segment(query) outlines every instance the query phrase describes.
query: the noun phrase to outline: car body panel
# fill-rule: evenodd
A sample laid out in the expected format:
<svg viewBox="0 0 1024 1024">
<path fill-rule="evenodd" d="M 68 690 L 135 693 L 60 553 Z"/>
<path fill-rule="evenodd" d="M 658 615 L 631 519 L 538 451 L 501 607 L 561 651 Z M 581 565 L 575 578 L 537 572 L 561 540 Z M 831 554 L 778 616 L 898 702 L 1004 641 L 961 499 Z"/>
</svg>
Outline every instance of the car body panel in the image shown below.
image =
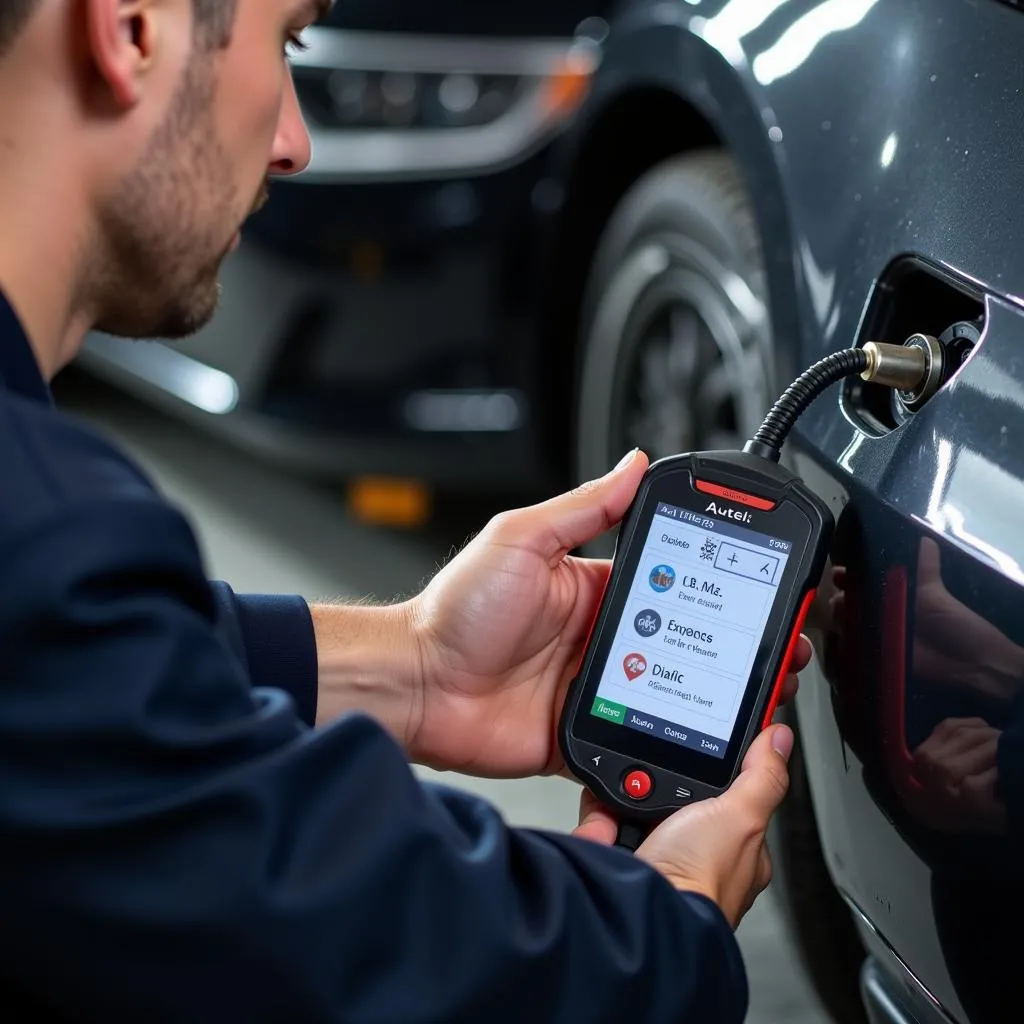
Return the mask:
<svg viewBox="0 0 1024 1024">
<path fill-rule="evenodd" d="M 910 254 L 977 300 L 986 320 L 981 341 L 954 379 L 910 420 L 892 430 L 874 429 L 836 388 L 803 417 L 790 448 L 798 470 L 837 512 L 837 542 L 810 626 L 818 653 L 796 702 L 814 803 L 830 873 L 854 911 L 868 947 L 914 1017 L 969 1022 L 1014 1019 L 1024 990 L 1013 933 L 1024 909 L 1019 832 L 1024 763 L 1018 755 L 1024 621 L 1018 612 L 1024 575 L 1024 318 L 1024 213 L 1017 172 L 1024 149 L 1024 13 L 991 0 L 715 0 L 708 2 L 638 3 L 615 25 L 602 74 L 661 82 L 701 110 L 743 167 L 766 243 L 781 381 L 828 352 L 862 343 L 868 312 L 894 262 Z M 980 720 L 986 748 L 1008 818 L 980 792 L 950 798 L 936 778 L 935 729 Z"/>
</svg>

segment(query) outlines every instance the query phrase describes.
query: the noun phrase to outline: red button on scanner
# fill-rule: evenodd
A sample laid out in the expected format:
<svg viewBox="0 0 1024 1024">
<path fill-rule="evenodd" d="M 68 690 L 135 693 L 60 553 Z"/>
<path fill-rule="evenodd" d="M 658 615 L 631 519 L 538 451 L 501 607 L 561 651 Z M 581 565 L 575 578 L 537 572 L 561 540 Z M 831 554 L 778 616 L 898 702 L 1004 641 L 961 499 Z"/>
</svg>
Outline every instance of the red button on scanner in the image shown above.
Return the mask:
<svg viewBox="0 0 1024 1024">
<path fill-rule="evenodd" d="M 630 798 L 636 800 L 643 800 L 650 794 L 653 784 L 651 777 L 647 772 L 640 770 L 634 770 L 627 775 L 623 782 L 623 789 Z"/>
</svg>

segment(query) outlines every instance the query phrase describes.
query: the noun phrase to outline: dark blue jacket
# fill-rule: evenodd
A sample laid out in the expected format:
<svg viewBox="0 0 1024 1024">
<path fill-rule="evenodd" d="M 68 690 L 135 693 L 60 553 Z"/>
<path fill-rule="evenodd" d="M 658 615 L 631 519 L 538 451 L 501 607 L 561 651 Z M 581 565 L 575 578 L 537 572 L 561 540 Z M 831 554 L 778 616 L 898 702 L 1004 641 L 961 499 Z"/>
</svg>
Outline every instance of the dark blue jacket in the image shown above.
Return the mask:
<svg viewBox="0 0 1024 1024">
<path fill-rule="evenodd" d="M 746 1013 L 747 986 L 735 939 L 717 907 L 700 897 L 683 896 L 629 854 L 558 835 L 507 828 L 493 808 L 476 798 L 418 782 L 399 747 L 375 721 L 357 714 L 315 731 L 316 651 L 309 610 L 300 599 L 245 598 L 207 582 L 192 530 L 131 462 L 88 428 L 55 410 L 16 317 L 0 298 L 0 1019 L 37 1021 L 332 1022 L 523 1024 L 608 1022 L 730 1024 Z"/>
</svg>

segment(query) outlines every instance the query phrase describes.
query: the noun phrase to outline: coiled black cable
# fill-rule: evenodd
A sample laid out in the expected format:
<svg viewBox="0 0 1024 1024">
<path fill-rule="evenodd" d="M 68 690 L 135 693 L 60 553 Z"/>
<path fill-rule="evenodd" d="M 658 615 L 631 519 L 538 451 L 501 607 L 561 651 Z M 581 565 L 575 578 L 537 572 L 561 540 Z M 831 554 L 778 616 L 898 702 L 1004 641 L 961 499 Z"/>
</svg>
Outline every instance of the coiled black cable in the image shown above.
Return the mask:
<svg viewBox="0 0 1024 1024">
<path fill-rule="evenodd" d="M 850 376 L 864 372 L 869 366 L 868 356 L 863 349 L 848 349 L 829 355 L 812 366 L 793 382 L 769 412 L 752 440 L 746 444 L 744 451 L 777 462 L 780 458 L 782 448 L 795 423 L 812 402 L 830 386 Z"/>
</svg>

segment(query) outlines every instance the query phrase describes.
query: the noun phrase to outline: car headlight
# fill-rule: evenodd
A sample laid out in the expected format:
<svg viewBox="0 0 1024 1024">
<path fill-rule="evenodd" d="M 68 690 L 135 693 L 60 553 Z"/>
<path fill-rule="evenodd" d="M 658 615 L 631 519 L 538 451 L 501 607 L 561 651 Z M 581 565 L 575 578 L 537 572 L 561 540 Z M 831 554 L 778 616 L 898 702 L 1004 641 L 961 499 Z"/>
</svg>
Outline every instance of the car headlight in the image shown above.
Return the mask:
<svg viewBox="0 0 1024 1024">
<path fill-rule="evenodd" d="M 480 126 L 495 121 L 507 112 L 530 83 L 521 76 L 476 74 L 460 72 L 443 74 L 347 69 L 318 69 L 296 68 L 295 79 L 300 101 L 309 119 L 322 128 L 350 129 L 357 128 L 463 128 Z"/>
<path fill-rule="evenodd" d="M 516 160 L 566 122 L 583 102 L 601 57 L 601 40 L 594 35 L 592 20 L 587 33 L 568 40 L 508 40 L 400 35 L 313 27 L 303 35 L 308 47 L 291 58 L 299 101 L 309 124 L 314 154 L 310 169 L 299 177 L 342 179 L 374 177 L 378 174 L 410 176 L 470 173 Z"/>
</svg>

